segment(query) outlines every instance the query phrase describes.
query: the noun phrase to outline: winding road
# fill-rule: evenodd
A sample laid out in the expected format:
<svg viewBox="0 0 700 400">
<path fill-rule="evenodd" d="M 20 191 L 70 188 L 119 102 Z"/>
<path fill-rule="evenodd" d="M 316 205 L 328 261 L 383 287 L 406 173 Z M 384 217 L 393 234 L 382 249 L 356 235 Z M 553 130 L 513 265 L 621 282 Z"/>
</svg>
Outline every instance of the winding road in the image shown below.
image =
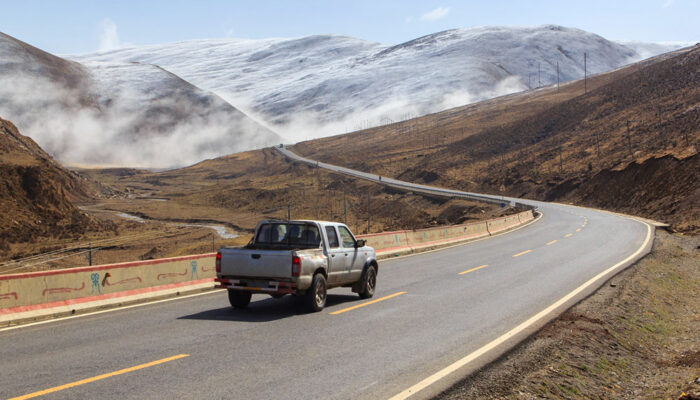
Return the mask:
<svg viewBox="0 0 700 400">
<path fill-rule="evenodd" d="M 0 330 L 0 397 L 11 398 L 26 395 L 50 399 L 67 398 L 192 398 L 396 399 L 429 397 L 500 354 L 600 286 L 605 280 L 650 251 L 654 228 L 644 222 L 609 213 L 570 206 L 506 198 L 536 207 L 543 215 L 533 223 L 512 232 L 435 251 L 380 261 L 377 291 L 372 301 L 362 300 L 347 289 L 331 290 L 324 312 L 309 314 L 290 296 L 278 300 L 255 294 L 248 310 L 231 310 L 225 291 L 216 291 L 38 324 Z M 378 182 L 379 177 L 318 162 L 318 166 Z M 381 182 L 420 191 L 444 190 L 383 178 Z M 449 191 L 453 194 L 501 201 L 501 197 Z M 315 164 L 280 147 L 288 158 Z"/>
</svg>

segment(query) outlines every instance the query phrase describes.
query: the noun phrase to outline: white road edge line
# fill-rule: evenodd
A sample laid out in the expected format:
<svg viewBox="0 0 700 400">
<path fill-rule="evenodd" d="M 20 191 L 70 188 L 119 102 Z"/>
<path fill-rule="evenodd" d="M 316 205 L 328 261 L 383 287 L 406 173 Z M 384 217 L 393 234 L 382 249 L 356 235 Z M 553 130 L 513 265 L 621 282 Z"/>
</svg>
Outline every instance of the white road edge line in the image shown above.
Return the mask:
<svg viewBox="0 0 700 400">
<path fill-rule="evenodd" d="M 94 315 L 140 307 L 187 298 L 199 296 L 216 293 L 222 293 L 216 290 L 212 290 L 198 293 L 159 300 L 147 302 L 121 307 L 112 308 L 104 310 L 96 311 L 83 314 L 74 315 L 63 317 L 49 319 L 36 322 L 1 328 L 0 327 L 0 332 L 12 330 L 62 321 Z"/>
<path fill-rule="evenodd" d="M 528 328 L 539 320 L 546 316 L 584 290 L 611 272 L 638 256 L 646 247 L 652 236 L 651 224 L 633 219 L 638 222 L 643 223 L 647 228 L 647 236 L 640 248 L 631 255 L 609 268 L 590 279 L 580 286 L 548 307 L 528 319 L 509 331 L 492 341 L 450 365 L 390 398 L 389 400 L 401 400 L 406 399 L 436 382 L 440 380 L 483 355 L 494 348 L 500 345 L 512 337 Z"/>
</svg>

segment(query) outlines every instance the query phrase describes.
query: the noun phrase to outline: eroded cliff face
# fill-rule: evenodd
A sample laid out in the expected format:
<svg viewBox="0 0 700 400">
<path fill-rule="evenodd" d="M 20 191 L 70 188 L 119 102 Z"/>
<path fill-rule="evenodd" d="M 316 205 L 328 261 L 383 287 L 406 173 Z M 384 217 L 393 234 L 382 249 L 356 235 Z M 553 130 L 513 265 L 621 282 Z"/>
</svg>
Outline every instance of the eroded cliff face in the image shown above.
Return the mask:
<svg viewBox="0 0 700 400">
<path fill-rule="evenodd" d="M 86 200 L 96 195 L 95 187 L 88 181 L 77 174 L 64 168 L 45 152 L 31 139 L 20 134 L 16 127 L 10 122 L 0 118 L 0 210 L 0 253 L 6 251 L 10 243 L 30 242 L 41 236 L 69 237 L 84 233 L 94 222 L 78 209 L 72 202 Z"/>
</svg>

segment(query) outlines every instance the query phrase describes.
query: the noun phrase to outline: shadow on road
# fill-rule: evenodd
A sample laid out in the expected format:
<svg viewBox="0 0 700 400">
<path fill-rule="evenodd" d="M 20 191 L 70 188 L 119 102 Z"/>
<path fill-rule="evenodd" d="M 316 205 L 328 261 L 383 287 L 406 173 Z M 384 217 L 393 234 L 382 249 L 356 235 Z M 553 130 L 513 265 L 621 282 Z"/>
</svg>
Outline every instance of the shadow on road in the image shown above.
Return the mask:
<svg viewBox="0 0 700 400">
<path fill-rule="evenodd" d="M 177 319 L 206 320 L 229 321 L 256 322 L 267 322 L 309 313 L 302 299 L 289 295 L 279 299 L 270 298 L 252 301 L 246 309 L 235 309 L 231 307 L 226 307 L 208 310 L 180 317 Z M 327 298 L 326 307 L 330 307 L 341 304 L 361 300 L 357 295 L 337 295 L 329 294 Z"/>
</svg>

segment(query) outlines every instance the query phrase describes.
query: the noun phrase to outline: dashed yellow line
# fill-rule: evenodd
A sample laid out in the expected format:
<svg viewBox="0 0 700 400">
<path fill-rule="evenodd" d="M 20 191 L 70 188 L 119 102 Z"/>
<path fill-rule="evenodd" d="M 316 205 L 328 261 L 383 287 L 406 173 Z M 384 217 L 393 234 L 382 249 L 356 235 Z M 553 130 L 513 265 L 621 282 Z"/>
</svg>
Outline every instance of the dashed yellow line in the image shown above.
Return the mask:
<svg viewBox="0 0 700 400">
<path fill-rule="evenodd" d="M 571 233 L 566 234 L 564 237 L 567 238 L 572 236 L 574 234 Z"/>
<path fill-rule="evenodd" d="M 334 315 L 340 314 L 349 311 L 366 306 L 382 301 L 401 295 L 407 293 L 404 291 L 400 292 L 398 292 L 387 296 L 370 301 L 350 307 L 329 313 L 329 314 Z"/>
<path fill-rule="evenodd" d="M 180 354 L 175 356 L 174 356 L 135 366 L 89 378 L 43 390 L 17 397 L 12 398 L 8 400 L 21 400 L 28 399 L 52 393 L 66 389 L 82 385 L 100 380 L 119 375 L 150 367 L 190 356 L 187 354 Z"/>
<path fill-rule="evenodd" d="M 547 243 L 545 244 L 547 245 L 551 245 L 557 242 L 557 240 L 553 240 Z"/>
<path fill-rule="evenodd" d="M 581 228 L 579 228 L 575 230 L 577 231 L 575 232 L 580 232 L 581 230 Z"/>
<path fill-rule="evenodd" d="M 525 254 L 529 253 L 533 250 L 528 250 L 521 252 L 514 255 L 511 257 L 518 257 Z"/>
<path fill-rule="evenodd" d="M 465 271 L 459 273 L 459 275 L 463 275 L 480 269 L 484 268 L 488 266 L 489 265 L 485 264 Z"/>
</svg>

